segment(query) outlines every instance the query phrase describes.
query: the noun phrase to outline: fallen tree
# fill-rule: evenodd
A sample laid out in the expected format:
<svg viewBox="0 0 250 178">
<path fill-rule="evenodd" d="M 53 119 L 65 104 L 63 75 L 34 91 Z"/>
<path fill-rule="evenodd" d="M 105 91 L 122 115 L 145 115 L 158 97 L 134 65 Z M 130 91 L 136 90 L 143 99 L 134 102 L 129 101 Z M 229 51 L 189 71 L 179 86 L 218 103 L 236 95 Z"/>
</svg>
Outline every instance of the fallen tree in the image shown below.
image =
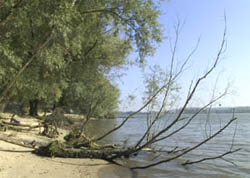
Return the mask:
<svg viewBox="0 0 250 178">
<path fill-rule="evenodd" d="M 180 26 L 178 23 L 175 30 L 176 34 L 176 39 L 173 46 L 170 70 L 167 76 L 164 80 L 164 84 L 160 87 L 154 93 L 141 108 L 126 117 L 121 124 L 115 127 L 104 134 L 96 138 L 89 138 L 84 133 L 84 127 L 86 127 L 88 120 L 84 120 L 80 126 L 73 128 L 71 132 L 65 137 L 63 141 L 56 140 L 49 143 L 43 144 L 36 142 L 29 142 L 22 140 L 18 140 L 5 136 L 1 136 L 0 139 L 4 141 L 34 149 L 34 153 L 42 156 L 71 158 L 95 158 L 107 160 L 113 162 L 117 159 L 124 157 L 126 158 L 137 154 L 142 151 L 144 151 L 153 144 L 169 138 L 187 127 L 198 115 L 200 113 L 227 94 L 227 90 L 223 93 L 215 97 L 193 114 L 187 118 L 183 117 L 184 112 L 193 98 L 200 84 L 214 71 L 217 66 L 221 56 L 224 52 L 226 40 L 226 28 L 225 28 L 221 44 L 213 64 L 209 69 L 192 84 L 191 83 L 187 97 L 183 105 L 172 121 L 164 127 L 151 133 L 152 129 L 156 124 L 167 105 L 171 92 L 173 89 L 173 85 L 186 68 L 186 66 L 197 48 L 199 41 L 193 51 L 192 50 L 180 67 L 175 73 L 174 69 L 175 69 L 174 65 L 176 61 L 176 51 L 179 34 Z M 123 145 L 98 144 L 99 141 L 123 127 L 129 119 L 146 108 L 154 99 L 161 94 L 163 95 L 159 111 L 154 115 L 142 137 L 138 139 L 137 143 L 130 147 L 126 147 Z M 214 138 L 235 121 L 236 119 L 233 114 L 231 119 L 222 127 L 199 143 L 189 148 L 182 149 L 178 152 L 169 150 L 169 158 L 148 165 L 132 167 L 132 169 L 144 169 L 174 160 L 196 149 Z M 44 121 L 42 125 L 44 129 L 43 135 L 51 137 L 55 137 L 58 133 L 57 129 L 63 116 L 63 114 L 57 111 Z M 29 126 L 21 124 L 14 124 L 1 121 L 2 127 L 8 127 L 12 129 L 21 131 L 25 128 L 29 131 L 34 128 L 40 127 L 41 126 Z M 204 158 L 197 161 L 188 161 L 182 164 L 185 165 L 201 162 L 207 160 L 220 158 L 226 155 L 239 151 L 239 149 L 233 150 L 231 146 L 229 151 L 223 154 L 209 158 Z M 170 130 L 179 123 L 182 119 L 187 121 L 182 125 L 173 130 Z"/>
</svg>

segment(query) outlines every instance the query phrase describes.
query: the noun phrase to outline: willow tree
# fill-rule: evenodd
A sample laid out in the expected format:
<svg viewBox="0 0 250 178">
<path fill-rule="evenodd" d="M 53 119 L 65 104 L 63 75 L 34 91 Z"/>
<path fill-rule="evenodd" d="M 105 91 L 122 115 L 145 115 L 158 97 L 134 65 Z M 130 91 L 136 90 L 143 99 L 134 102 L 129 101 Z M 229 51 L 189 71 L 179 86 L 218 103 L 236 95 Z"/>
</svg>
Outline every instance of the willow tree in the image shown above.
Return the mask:
<svg viewBox="0 0 250 178">
<path fill-rule="evenodd" d="M 74 90 L 80 87 L 87 80 L 82 76 L 85 76 L 85 67 L 90 68 L 92 73 L 100 75 L 100 77 L 107 77 L 113 68 L 118 68 L 132 61 L 128 59 L 128 55 L 133 50 L 138 52 L 139 60 L 131 60 L 135 62 L 145 63 L 145 56 L 154 54 L 154 45 L 161 41 L 161 33 L 160 26 L 157 20 L 160 13 L 155 3 L 150 0 L 132 0 L 128 1 L 118 0 L 99 0 L 95 1 L 85 0 L 60 0 L 56 1 L 40 0 L 11 0 L 9 1 L 3 1 L 0 5 L 0 38 L 1 42 L 0 47 L 0 55 L 2 59 L 0 65 L 1 101 L 5 103 L 10 100 L 17 101 L 30 106 L 30 115 L 36 115 L 37 111 L 37 106 L 39 102 L 48 103 L 56 103 L 60 100 L 62 96 L 70 96 L 66 93 L 69 87 Z M 94 84 L 90 81 L 85 85 L 90 85 Z M 109 80 L 107 82 L 112 85 Z"/>
</svg>

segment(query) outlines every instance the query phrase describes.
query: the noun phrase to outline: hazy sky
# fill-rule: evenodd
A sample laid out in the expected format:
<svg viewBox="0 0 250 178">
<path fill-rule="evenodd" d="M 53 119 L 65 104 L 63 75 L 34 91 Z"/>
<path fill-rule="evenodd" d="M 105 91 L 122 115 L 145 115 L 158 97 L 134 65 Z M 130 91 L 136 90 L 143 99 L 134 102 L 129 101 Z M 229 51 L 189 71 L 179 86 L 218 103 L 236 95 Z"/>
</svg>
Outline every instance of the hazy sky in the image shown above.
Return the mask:
<svg viewBox="0 0 250 178">
<path fill-rule="evenodd" d="M 173 28 L 179 18 L 184 24 L 180 35 L 180 39 L 178 47 L 178 61 L 182 61 L 188 53 L 195 45 L 198 38 L 200 37 L 200 44 L 198 49 L 188 66 L 189 68 L 182 76 L 178 82 L 182 89 L 180 97 L 185 99 L 185 91 L 188 87 L 191 80 L 197 79 L 197 77 L 205 72 L 211 64 L 216 55 L 220 45 L 224 28 L 224 11 L 227 18 L 227 51 L 222 55 L 222 59 L 214 74 L 208 78 L 206 82 L 203 82 L 191 106 L 200 106 L 208 101 L 212 94 L 212 90 L 216 87 L 218 93 L 222 92 L 225 87 L 229 84 L 231 93 L 223 100 L 219 103 L 223 106 L 250 106 L 250 25 L 249 21 L 250 17 L 250 1 L 248 0 L 189 0 L 172 0 L 161 3 L 161 8 L 164 14 L 159 19 L 161 24 L 163 24 L 164 34 L 168 39 L 174 39 Z M 127 75 L 123 77 L 119 83 L 121 90 L 123 104 L 121 104 L 120 109 L 133 110 L 139 107 L 141 103 L 141 99 L 144 89 L 143 85 L 142 70 L 137 67 L 133 67 L 126 71 Z M 156 51 L 154 56 L 148 59 L 148 65 L 159 64 L 165 69 L 169 66 L 169 59 L 170 55 L 169 48 L 169 42 L 166 38 Z M 129 108 L 126 97 L 130 94 L 136 95 L 136 99 Z M 182 98 L 179 103 L 183 102 Z M 217 78 L 217 84 L 215 85 Z"/>
</svg>

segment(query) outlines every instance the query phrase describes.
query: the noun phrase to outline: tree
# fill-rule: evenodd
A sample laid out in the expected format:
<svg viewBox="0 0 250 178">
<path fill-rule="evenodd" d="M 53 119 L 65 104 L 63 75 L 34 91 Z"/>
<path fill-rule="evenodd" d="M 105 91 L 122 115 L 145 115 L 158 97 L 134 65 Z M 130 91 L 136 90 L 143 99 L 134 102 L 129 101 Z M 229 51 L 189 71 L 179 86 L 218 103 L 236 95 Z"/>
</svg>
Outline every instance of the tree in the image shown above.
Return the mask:
<svg viewBox="0 0 250 178">
<path fill-rule="evenodd" d="M 98 73 L 94 74 L 91 68 L 89 72 L 85 71 L 85 75 L 82 75 L 83 79 L 76 81 L 71 81 L 68 88 L 64 92 L 61 98 L 60 104 L 68 108 L 72 108 L 78 113 L 85 113 L 87 120 L 91 117 L 105 118 L 106 117 L 113 117 L 118 108 L 119 91 L 117 87 L 113 85 L 102 75 Z"/>
<path fill-rule="evenodd" d="M 15 100 L 19 98 L 18 100 L 26 104 L 30 103 L 30 114 L 35 116 L 38 102 L 58 102 L 64 91 L 68 86 L 70 82 L 75 75 L 69 75 L 70 70 L 81 71 L 82 66 L 89 65 L 93 70 L 97 70 L 102 75 L 108 75 L 110 71 L 114 67 L 121 67 L 129 62 L 127 55 L 135 48 L 138 53 L 141 63 L 144 63 L 146 55 L 152 55 L 154 50 L 154 44 L 161 41 L 161 33 L 160 26 L 157 21 L 160 12 L 155 4 L 150 0 L 144 0 L 120 1 L 108 0 L 88 1 L 84 0 L 72 1 L 63 0 L 57 1 L 41 1 L 37 0 L 33 1 L 13 0 L 2 2 L 0 8 L 0 24 L 1 38 L 0 56 L 5 59 L 1 66 L 1 90 L 5 98 L 5 102 L 10 99 Z M 8 67 L 8 75 L 6 72 Z"/>
</svg>

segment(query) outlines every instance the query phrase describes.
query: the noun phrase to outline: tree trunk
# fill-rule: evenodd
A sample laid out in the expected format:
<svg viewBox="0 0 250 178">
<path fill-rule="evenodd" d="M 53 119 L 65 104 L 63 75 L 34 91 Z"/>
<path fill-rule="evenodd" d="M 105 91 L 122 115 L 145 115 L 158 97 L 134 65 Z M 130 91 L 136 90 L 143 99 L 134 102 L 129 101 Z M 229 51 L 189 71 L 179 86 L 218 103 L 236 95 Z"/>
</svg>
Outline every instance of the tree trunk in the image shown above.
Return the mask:
<svg viewBox="0 0 250 178">
<path fill-rule="evenodd" d="M 91 158 L 108 160 L 112 160 L 114 158 L 112 157 L 118 158 L 123 156 L 124 155 L 130 155 L 130 153 L 134 150 L 132 150 L 125 148 L 116 148 L 112 146 L 101 146 L 98 148 L 89 147 L 81 148 L 73 148 L 69 147 L 64 143 L 61 142 L 57 140 L 55 140 L 45 146 L 41 146 L 33 151 L 35 153 L 41 156 L 55 157 L 72 158 Z"/>
<path fill-rule="evenodd" d="M 37 116 L 38 114 L 38 100 L 36 99 L 34 100 L 30 100 L 29 103 L 30 106 L 29 111 L 29 115 L 32 116 Z"/>
<path fill-rule="evenodd" d="M 5 103 L 1 103 L 0 106 L 0 112 L 4 112 L 4 111 L 6 104 Z"/>
</svg>

